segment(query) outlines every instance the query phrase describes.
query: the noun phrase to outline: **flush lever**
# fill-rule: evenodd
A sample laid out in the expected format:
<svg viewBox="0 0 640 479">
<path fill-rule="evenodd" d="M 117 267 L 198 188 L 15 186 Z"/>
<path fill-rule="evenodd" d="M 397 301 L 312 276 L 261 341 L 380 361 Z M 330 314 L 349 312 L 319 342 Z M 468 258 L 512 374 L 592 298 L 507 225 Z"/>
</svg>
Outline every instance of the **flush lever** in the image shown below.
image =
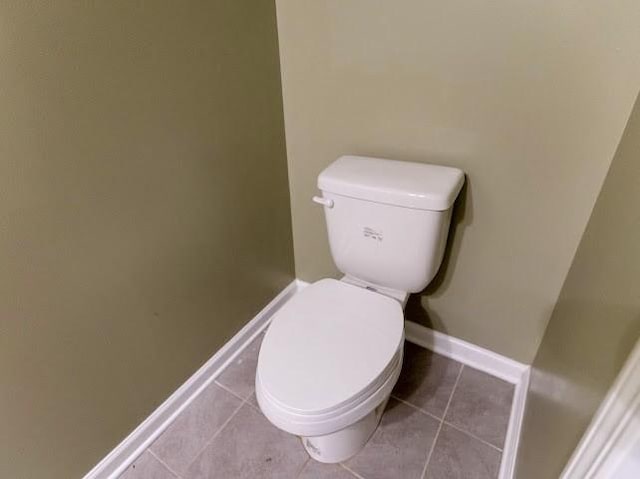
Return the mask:
<svg viewBox="0 0 640 479">
<path fill-rule="evenodd" d="M 335 202 L 331 199 L 327 199 L 322 197 L 316 196 L 312 197 L 312 201 L 316 203 L 324 206 L 328 208 L 333 208 Z"/>
</svg>

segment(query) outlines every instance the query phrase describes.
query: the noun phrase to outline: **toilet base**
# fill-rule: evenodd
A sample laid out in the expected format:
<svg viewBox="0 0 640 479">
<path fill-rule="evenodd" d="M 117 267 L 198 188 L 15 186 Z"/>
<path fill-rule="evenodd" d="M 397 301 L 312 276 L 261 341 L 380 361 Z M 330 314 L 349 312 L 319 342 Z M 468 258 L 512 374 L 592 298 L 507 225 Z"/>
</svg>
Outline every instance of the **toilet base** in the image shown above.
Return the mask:
<svg viewBox="0 0 640 479">
<path fill-rule="evenodd" d="M 301 437 L 302 444 L 309 455 L 314 459 L 323 463 L 338 463 L 350 458 L 358 453 L 365 445 L 377 427 L 379 423 L 389 398 L 388 396 L 385 400 L 366 416 L 355 423 L 333 433 L 320 436 L 308 437 Z"/>
</svg>

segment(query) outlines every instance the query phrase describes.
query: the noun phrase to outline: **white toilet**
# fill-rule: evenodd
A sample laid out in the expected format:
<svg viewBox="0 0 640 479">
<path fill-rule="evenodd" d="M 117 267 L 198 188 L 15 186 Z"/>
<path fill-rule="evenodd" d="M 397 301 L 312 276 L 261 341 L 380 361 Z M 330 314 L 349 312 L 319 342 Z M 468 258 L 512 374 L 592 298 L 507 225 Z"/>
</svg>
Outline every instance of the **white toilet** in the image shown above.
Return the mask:
<svg viewBox="0 0 640 479">
<path fill-rule="evenodd" d="M 323 279 L 312 284 L 295 296 L 276 313 L 261 345 L 256 375 L 256 394 L 259 405 L 265 416 L 278 428 L 300 437 L 309 455 L 320 462 L 333 463 L 345 460 L 361 450 L 376 428 L 401 369 L 404 337 L 403 309 L 409 293 L 422 291 L 435 276 L 443 257 L 453 204 L 464 182 L 464 172 L 454 168 L 423 164 L 344 155 L 319 174 L 318 185 L 323 197 L 314 197 L 314 201 L 324 206 L 331 252 L 337 266 L 345 275 L 341 280 Z"/>
</svg>

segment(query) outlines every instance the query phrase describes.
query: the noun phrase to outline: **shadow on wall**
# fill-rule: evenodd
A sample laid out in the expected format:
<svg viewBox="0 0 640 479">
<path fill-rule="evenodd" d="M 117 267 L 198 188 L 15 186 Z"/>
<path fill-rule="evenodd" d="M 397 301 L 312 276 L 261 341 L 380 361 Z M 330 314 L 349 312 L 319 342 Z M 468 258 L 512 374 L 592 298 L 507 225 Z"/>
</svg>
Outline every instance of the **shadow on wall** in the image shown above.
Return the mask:
<svg viewBox="0 0 640 479">
<path fill-rule="evenodd" d="M 625 328 L 626 332 L 623 337 L 625 338 L 622 345 L 618 350 L 615 360 L 618 364 L 624 365 L 628 358 L 630 353 L 636 345 L 635 341 L 640 340 L 640 313 Z"/>
<path fill-rule="evenodd" d="M 465 227 L 471 224 L 473 219 L 472 189 L 467 177 L 462 189 L 454 205 L 449 233 L 442 263 L 436 275 L 429 285 L 421 292 L 410 296 L 405 311 L 406 319 L 424 326 L 446 334 L 447 332 L 442 320 L 436 313 L 427 311 L 426 306 L 429 296 L 438 295 L 447 290 L 455 270 L 464 234 Z"/>
<path fill-rule="evenodd" d="M 602 398 L 603 390 L 602 383 L 611 383 L 621 369 L 640 335 L 640 317 L 637 313 L 635 306 L 597 297 L 580 297 L 573 293 L 572 297 L 564 297 L 559 300 L 551 316 L 553 321 L 549 323 L 541 348 L 534 362 L 534 368 L 570 387 L 578 386 L 582 388 L 585 401 L 592 401 L 591 406 L 594 410 Z M 583 415 L 583 409 L 575 408 L 578 416 Z M 554 394 L 554 389 L 547 389 L 545 393 Z M 588 419 L 582 418 L 585 427 Z"/>
</svg>

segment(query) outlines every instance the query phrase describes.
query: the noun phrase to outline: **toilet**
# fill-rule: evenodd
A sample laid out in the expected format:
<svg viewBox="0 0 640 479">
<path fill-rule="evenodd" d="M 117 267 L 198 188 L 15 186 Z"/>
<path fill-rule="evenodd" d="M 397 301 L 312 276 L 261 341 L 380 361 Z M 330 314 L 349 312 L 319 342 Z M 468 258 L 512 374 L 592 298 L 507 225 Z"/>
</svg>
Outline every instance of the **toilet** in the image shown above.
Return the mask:
<svg viewBox="0 0 640 479">
<path fill-rule="evenodd" d="M 345 275 L 340 279 L 322 279 L 309 285 L 283 306 L 274 316 L 261 345 L 256 373 L 256 396 L 260 408 L 268 420 L 280 429 L 300 437 L 308 455 L 322 463 L 343 462 L 360 451 L 378 426 L 384 409 L 402 368 L 404 335 L 403 311 L 409 294 L 422 291 L 433 279 L 442 261 L 454 202 L 464 183 L 464 173 L 457 168 L 356 156 L 343 156 L 332 163 L 318 176 L 318 187 L 323 195 L 312 199 L 324 209 L 331 254 L 337 267 Z"/>
</svg>

